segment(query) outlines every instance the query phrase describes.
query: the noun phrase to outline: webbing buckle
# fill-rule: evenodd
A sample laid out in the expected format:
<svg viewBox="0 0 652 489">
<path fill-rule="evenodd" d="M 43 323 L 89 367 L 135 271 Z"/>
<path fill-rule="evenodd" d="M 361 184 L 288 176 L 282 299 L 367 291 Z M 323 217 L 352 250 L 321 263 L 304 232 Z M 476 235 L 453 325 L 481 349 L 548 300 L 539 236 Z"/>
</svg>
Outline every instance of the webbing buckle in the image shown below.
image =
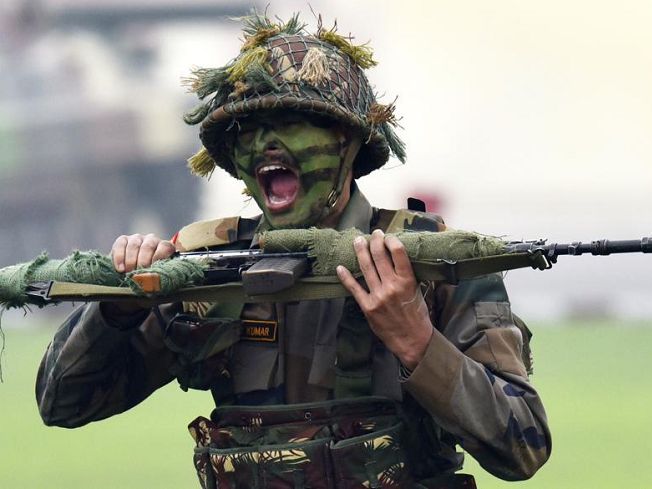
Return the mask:
<svg viewBox="0 0 652 489">
<path fill-rule="evenodd" d="M 548 253 L 547 255 L 542 249 L 537 249 L 528 251 L 528 257 L 532 268 L 540 270 L 547 270 L 551 268 L 556 261 L 556 257 L 552 254 Z"/>
<path fill-rule="evenodd" d="M 53 281 L 42 281 L 40 282 L 34 282 L 27 285 L 25 292 L 25 294 L 31 298 L 30 302 L 40 307 L 61 302 L 61 301 L 50 298 L 50 293 Z"/>
</svg>

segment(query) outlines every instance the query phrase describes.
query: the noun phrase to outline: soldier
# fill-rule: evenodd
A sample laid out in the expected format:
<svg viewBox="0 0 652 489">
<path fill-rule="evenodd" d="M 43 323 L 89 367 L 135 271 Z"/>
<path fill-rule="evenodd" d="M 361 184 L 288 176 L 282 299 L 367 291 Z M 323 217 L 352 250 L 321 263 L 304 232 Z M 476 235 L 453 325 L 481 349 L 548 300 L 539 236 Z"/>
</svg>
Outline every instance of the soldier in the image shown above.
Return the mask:
<svg viewBox="0 0 652 489">
<path fill-rule="evenodd" d="M 221 69 L 197 70 L 191 85 L 204 102 L 185 117 L 188 123 L 201 125 L 202 150 L 189 161 L 193 172 L 207 176 L 218 166 L 243 182 L 264 213 L 255 220 L 235 217 L 190 224 L 168 242 L 152 235 L 120 236 L 111 248 L 115 268 L 123 273 L 170 256 L 176 250 L 256 247 L 258 231 L 275 228 L 330 227 L 343 230 L 353 226 L 373 237 L 354 242 L 365 287 L 340 265 L 337 274 L 352 298 L 264 304 L 174 304 L 152 310 L 116 303 L 95 303 L 78 308 L 59 329 L 42 362 L 37 381 L 37 400 L 45 424 L 75 427 L 131 409 L 158 388 L 176 378 L 182 387 L 210 390 L 217 405 L 210 419 L 199 417 L 189 427 L 197 445 L 194 460 L 202 488 L 232 487 L 343 488 L 374 487 L 475 488 L 472 476 L 455 473 L 463 466 L 458 444 L 491 473 L 506 480 L 529 479 L 548 458 L 551 444 L 543 405 L 528 379 L 527 328 L 512 314 L 501 277 L 492 275 L 451 285 L 417 282 L 401 242 L 385 233 L 406 229 L 440 231 L 446 227 L 438 216 L 411 210 L 390 211 L 371 207 L 354 181 L 385 164 L 391 152 L 403 161 L 405 148 L 392 129 L 394 107 L 378 104 L 363 70 L 375 64 L 368 46 L 353 46 L 349 40 L 320 25 L 316 34 L 308 35 L 296 16 L 283 25 L 256 14 L 245 21 L 245 41 L 239 56 Z"/>
</svg>

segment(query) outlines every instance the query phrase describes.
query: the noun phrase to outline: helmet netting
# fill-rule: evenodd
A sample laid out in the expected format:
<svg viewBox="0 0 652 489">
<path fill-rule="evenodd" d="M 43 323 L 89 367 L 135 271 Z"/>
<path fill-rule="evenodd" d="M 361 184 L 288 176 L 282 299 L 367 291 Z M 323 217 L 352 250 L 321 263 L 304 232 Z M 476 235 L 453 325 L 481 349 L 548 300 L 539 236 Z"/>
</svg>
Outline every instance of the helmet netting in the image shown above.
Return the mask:
<svg viewBox="0 0 652 489">
<path fill-rule="evenodd" d="M 369 66 L 374 64 L 368 46 L 354 46 L 333 31 L 320 30 L 316 36 L 303 34 L 295 23 L 289 32 L 282 32 L 281 26 L 272 26 L 268 21 L 258 31 L 250 28 L 241 54 L 224 67 L 212 70 L 196 70 L 191 89 L 201 97 L 212 95 L 206 103 L 186 115 L 186 123 L 201 123 L 200 137 L 206 149 L 189 160 L 194 173 L 209 174 L 216 164 L 235 176 L 235 169 L 232 159 L 232 144 L 237 132 L 238 120 L 261 111 L 295 111 L 324 116 L 335 120 L 361 137 L 364 143 L 354 164 L 354 177 L 359 177 L 383 165 L 392 151 L 402 162 L 405 158 L 404 145 L 389 125 L 395 123 L 393 104 L 385 106 L 377 103 L 375 94 L 360 65 Z M 351 49 L 343 49 L 347 44 Z"/>
</svg>

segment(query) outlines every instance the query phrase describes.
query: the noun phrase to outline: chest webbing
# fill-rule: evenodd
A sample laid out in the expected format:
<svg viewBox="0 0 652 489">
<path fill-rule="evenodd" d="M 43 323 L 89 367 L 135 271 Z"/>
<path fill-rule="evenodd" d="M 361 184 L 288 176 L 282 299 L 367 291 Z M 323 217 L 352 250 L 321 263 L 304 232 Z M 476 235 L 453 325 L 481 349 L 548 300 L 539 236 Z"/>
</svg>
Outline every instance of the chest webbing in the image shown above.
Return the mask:
<svg viewBox="0 0 652 489">
<path fill-rule="evenodd" d="M 349 297 L 345 303 L 342 319 L 338 327 L 336 350 L 335 384 L 334 395 L 336 399 L 349 397 L 368 396 L 374 394 L 374 361 L 388 361 L 388 355 L 381 360 L 380 354 L 384 349 L 379 340 L 369 327 L 368 323 L 359 307 L 353 298 Z M 407 210 L 394 210 L 374 209 L 371 225 L 371 229 L 380 229 L 388 234 L 406 230 L 423 231 L 441 231 L 444 227 L 443 222 L 436 216 L 422 212 Z M 375 379 L 377 383 L 388 383 L 397 382 L 398 376 L 398 369 L 391 378 Z M 385 374 L 389 369 L 382 369 Z"/>
<path fill-rule="evenodd" d="M 375 363 L 386 362 L 392 359 L 369 327 L 365 317 L 352 297 L 347 297 L 344 303 L 341 318 L 337 326 L 336 339 L 336 361 L 334 367 L 326 366 L 334 369 L 334 384 L 333 395 L 336 399 L 374 395 L 374 385 L 397 381 L 395 375 L 386 379 L 374 379 Z M 408 229 L 416 231 L 439 231 L 443 229 L 443 223 L 436 217 L 430 214 L 405 210 L 393 211 L 374 209 L 371 225 L 372 229 L 381 229 L 385 232 L 396 232 Z M 233 379 L 223 375 L 216 379 L 210 388 L 217 405 L 226 405 L 235 403 Z M 239 320 L 244 307 L 243 303 L 221 303 L 212 307 L 209 316 Z M 394 370 L 385 368 L 379 370 L 384 374 Z M 339 283 L 332 285 L 339 287 Z M 225 352 L 229 356 L 232 352 Z"/>
</svg>

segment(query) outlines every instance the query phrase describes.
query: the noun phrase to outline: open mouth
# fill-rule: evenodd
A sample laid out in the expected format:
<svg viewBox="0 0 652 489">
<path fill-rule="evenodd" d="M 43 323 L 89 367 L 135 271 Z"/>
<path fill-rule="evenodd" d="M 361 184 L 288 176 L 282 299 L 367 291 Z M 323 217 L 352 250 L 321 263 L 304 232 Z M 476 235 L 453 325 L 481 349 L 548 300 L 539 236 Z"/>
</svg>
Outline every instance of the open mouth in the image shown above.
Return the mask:
<svg viewBox="0 0 652 489">
<path fill-rule="evenodd" d="M 274 163 L 265 163 L 256 170 L 257 181 L 265 196 L 266 205 L 270 212 L 275 213 L 283 212 L 291 207 L 295 201 L 299 191 L 299 175 L 295 170 L 282 164 Z"/>
</svg>

